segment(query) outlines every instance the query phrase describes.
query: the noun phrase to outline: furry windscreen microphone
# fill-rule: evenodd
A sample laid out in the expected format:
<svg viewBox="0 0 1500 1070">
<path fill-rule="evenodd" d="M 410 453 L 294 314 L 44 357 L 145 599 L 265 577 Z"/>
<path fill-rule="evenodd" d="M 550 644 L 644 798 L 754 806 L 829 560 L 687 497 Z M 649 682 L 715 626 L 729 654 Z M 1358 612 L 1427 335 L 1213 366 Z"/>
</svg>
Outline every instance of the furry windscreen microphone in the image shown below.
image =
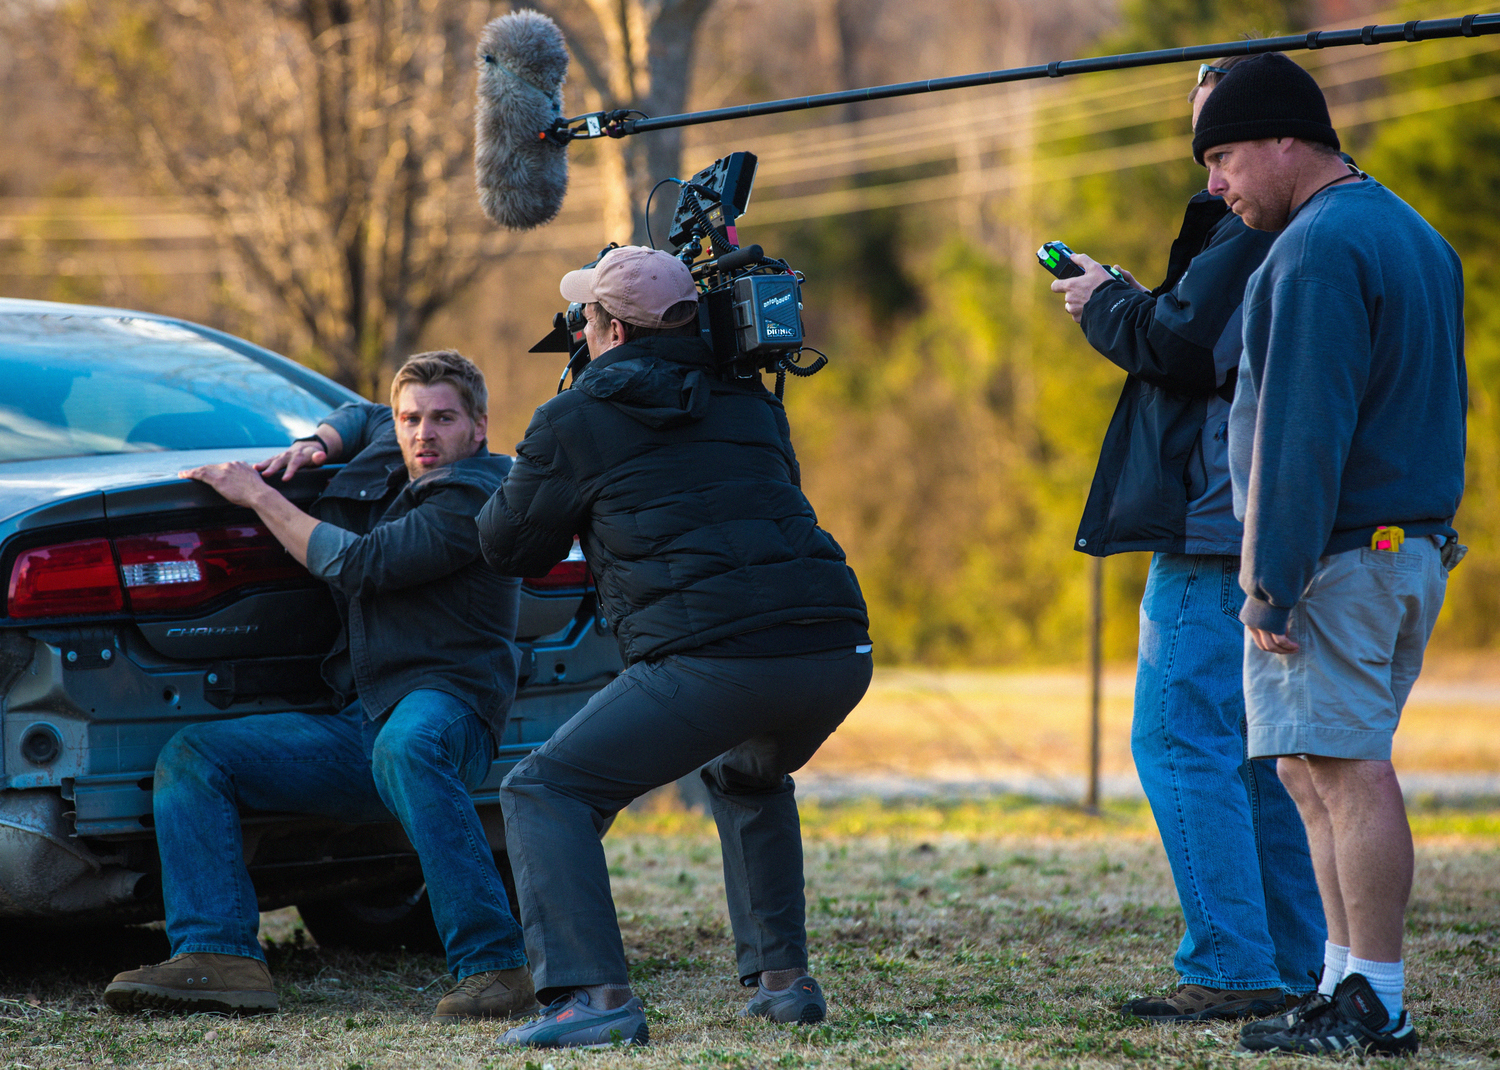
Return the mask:
<svg viewBox="0 0 1500 1070">
<path fill-rule="evenodd" d="M 482 31 L 477 49 L 476 182 L 481 207 L 494 222 L 513 230 L 527 230 L 551 221 L 559 212 L 567 186 L 566 146 L 540 136 L 563 114 L 562 85 L 569 61 L 563 34 L 552 20 L 533 10 L 522 10 L 491 20 Z"/>
</svg>

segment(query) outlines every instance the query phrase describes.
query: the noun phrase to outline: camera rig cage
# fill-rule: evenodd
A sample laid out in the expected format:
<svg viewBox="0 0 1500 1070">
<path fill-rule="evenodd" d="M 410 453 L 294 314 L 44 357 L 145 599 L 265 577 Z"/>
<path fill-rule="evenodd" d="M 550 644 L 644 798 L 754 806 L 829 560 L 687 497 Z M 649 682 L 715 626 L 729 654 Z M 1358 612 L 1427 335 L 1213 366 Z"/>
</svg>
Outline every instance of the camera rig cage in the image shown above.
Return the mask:
<svg viewBox="0 0 1500 1070">
<path fill-rule="evenodd" d="M 676 183 L 681 187 L 668 238 L 675 257 L 688 266 L 699 292 L 699 332 L 718 360 L 718 373 L 725 378 L 757 378 L 763 371 L 776 374 L 776 397 L 783 397 L 786 376 L 807 377 L 826 366 L 827 356 L 803 344 L 801 285 L 804 277 L 783 260 L 766 257 L 760 245 L 739 246 L 736 222 L 748 207 L 758 161 L 751 152 L 736 152 L 718 160 L 688 180 L 668 178 L 657 184 Z M 583 305 L 576 303 L 554 317 L 554 331 L 532 348 L 532 352 L 569 352 L 570 358 L 559 381 L 559 392 L 570 374 L 577 376 L 587 364 Z M 798 358 L 805 349 L 817 353 L 817 360 L 804 366 Z M 587 268 L 618 246 L 611 242 Z"/>
</svg>

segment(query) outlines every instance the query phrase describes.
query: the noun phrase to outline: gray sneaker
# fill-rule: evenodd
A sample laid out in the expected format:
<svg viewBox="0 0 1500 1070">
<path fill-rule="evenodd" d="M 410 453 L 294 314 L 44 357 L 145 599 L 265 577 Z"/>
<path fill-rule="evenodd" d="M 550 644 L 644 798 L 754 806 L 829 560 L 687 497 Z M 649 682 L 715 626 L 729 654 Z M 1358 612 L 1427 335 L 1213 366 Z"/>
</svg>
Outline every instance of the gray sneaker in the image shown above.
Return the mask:
<svg viewBox="0 0 1500 1070">
<path fill-rule="evenodd" d="M 596 1049 L 628 1045 L 646 1045 L 650 1040 L 642 1002 L 635 996 L 614 1010 L 596 1010 L 590 1006 L 587 992 L 574 990 L 554 1001 L 538 1019 L 508 1030 L 495 1042 L 503 1046 L 546 1048 L 574 1047 Z"/>
<path fill-rule="evenodd" d="M 756 994 L 742 1010 L 740 1017 L 763 1017 L 781 1023 L 811 1024 L 822 1021 L 826 1016 L 826 1003 L 818 983 L 811 976 L 802 975 L 786 990 L 770 991 L 758 985 Z"/>
</svg>

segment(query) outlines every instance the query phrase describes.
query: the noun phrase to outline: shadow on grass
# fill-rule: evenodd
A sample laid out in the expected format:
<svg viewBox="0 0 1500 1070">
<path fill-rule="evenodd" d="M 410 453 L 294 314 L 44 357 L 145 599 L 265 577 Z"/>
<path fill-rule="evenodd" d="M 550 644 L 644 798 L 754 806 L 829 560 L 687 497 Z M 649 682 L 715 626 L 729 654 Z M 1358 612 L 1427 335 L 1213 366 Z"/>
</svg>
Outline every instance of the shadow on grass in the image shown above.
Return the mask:
<svg viewBox="0 0 1500 1070">
<path fill-rule="evenodd" d="M 46 1006 L 53 1010 L 87 1014 L 102 1011 L 104 989 L 116 973 L 165 960 L 171 955 L 167 936 L 159 925 L 85 927 L 66 929 L 8 924 L 0 927 L 0 1002 L 23 1017 L 33 1014 L 30 1008 Z M 386 952 L 360 952 L 320 947 L 304 940 L 299 930 L 296 938 L 267 944 L 264 951 L 285 1011 L 429 1013 L 431 1004 L 452 984 L 441 957 L 399 949 Z M 15 1017 L 0 1006 L 0 1018 Z"/>
<path fill-rule="evenodd" d="M 161 929 L 147 926 L 113 926 L 54 928 L 9 922 L 0 927 L 0 993 L 28 993 L 65 986 L 95 983 L 101 975 L 106 981 L 117 972 L 166 959 L 169 952 L 167 937 Z"/>
</svg>

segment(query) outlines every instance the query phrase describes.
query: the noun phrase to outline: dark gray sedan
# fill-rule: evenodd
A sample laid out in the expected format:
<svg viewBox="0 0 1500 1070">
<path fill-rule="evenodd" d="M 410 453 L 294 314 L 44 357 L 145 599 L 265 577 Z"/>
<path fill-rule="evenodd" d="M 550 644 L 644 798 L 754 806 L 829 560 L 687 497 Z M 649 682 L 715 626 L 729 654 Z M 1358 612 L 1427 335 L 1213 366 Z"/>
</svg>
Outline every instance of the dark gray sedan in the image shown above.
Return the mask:
<svg viewBox="0 0 1500 1070">
<path fill-rule="evenodd" d="M 30 918 L 65 922 L 138 921 L 162 918 L 151 803 L 153 767 L 162 744 L 184 724 L 272 710 L 328 708 L 330 699 L 317 670 L 339 627 L 329 592 L 292 559 L 248 511 L 231 506 L 205 485 L 177 478 L 184 468 L 235 459 L 259 461 L 313 430 L 322 415 L 355 395 L 324 377 L 246 341 L 192 323 L 130 311 L 0 299 L 0 574 L 7 582 L 0 620 L 0 923 Z M 366 947 L 435 943 L 416 858 L 398 824 L 347 826 L 284 815 L 245 814 L 246 850 L 263 910 L 295 903 L 319 941 Z M 507 727 L 505 748 L 475 799 L 498 857 L 505 845 L 496 789 L 503 773 L 582 706 L 620 668 L 615 642 L 600 619 L 585 563 L 576 555 L 548 576 L 525 581 L 522 598 L 523 683 Z M 302 505 L 310 503 L 334 469 L 300 472 L 285 492 Z"/>
</svg>

